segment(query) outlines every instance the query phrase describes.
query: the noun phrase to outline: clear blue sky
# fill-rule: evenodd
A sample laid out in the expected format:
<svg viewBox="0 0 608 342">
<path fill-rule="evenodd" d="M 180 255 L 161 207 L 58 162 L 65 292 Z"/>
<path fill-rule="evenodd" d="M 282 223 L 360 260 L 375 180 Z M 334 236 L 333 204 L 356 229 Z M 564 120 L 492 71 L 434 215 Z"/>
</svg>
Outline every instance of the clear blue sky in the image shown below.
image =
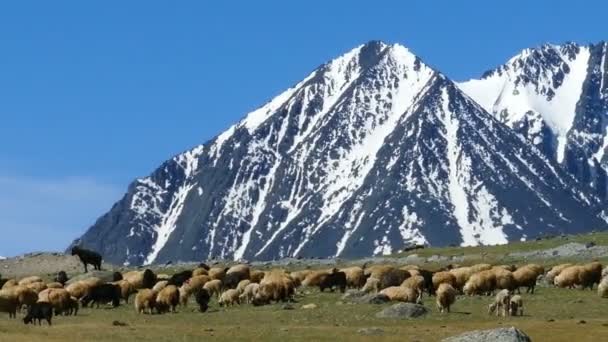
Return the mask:
<svg viewBox="0 0 608 342">
<path fill-rule="evenodd" d="M 608 39 L 606 1 L 312 1 L 40 1 L 4 1 L 0 5 L 0 231 L 0 255 L 12 255 L 34 250 L 61 250 L 122 196 L 129 182 L 136 177 L 146 175 L 167 158 L 211 138 L 282 90 L 300 80 L 320 64 L 368 40 L 376 39 L 404 44 L 431 65 L 457 80 L 474 77 L 503 62 L 523 48 L 547 42 L 559 43 L 570 40 L 585 43 Z"/>
</svg>

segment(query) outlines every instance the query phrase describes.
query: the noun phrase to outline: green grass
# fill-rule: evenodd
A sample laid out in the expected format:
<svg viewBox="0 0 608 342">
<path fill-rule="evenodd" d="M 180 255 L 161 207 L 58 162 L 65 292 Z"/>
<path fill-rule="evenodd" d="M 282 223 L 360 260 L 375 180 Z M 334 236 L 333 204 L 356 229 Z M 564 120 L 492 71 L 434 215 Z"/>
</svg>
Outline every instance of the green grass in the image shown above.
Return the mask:
<svg viewBox="0 0 608 342">
<path fill-rule="evenodd" d="M 431 314 L 424 318 L 406 321 L 375 318 L 375 313 L 391 304 L 379 305 L 347 304 L 341 303 L 339 294 L 312 291 L 299 297 L 294 310 L 283 310 L 280 303 L 259 308 L 248 305 L 229 308 L 219 308 L 214 299 L 208 313 L 198 313 L 193 304 L 186 308 L 179 308 L 179 313 L 160 315 L 138 315 L 131 305 L 123 305 L 116 309 L 82 309 L 78 317 L 55 317 L 53 327 L 26 326 L 19 320 L 9 320 L 7 316 L 0 318 L 0 341 L 131 341 L 135 338 L 148 341 L 196 341 L 208 339 L 246 341 L 256 340 L 268 341 L 300 340 L 304 341 L 368 340 L 372 339 L 402 341 L 434 341 L 469 330 L 514 326 L 520 328 L 530 335 L 534 341 L 597 341 L 608 340 L 608 299 L 600 299 L 594 291 L 569 290 L 541 287 L 535 295 L 524 295 L 525 307 L 525 316 L 504 318 L 486 315 L 486 309 L 491 297 L 460 297 L 449 314 L 439 314 L 435 308 L 434 298 L 424 298 L 424 305 L 431 310 Z M 378 337 L 360 335 L 356 330 L 367 327 L 377 327 L 384 330 L 384 334 Z M 300 306 L 313 302 L 318 305 L 317 309 L 304 310 Z M 126 323 L 124 327 L 111 325 L 114 320 Z M 587 323 L 580 324 L 581 319 Z"/>
</svg>

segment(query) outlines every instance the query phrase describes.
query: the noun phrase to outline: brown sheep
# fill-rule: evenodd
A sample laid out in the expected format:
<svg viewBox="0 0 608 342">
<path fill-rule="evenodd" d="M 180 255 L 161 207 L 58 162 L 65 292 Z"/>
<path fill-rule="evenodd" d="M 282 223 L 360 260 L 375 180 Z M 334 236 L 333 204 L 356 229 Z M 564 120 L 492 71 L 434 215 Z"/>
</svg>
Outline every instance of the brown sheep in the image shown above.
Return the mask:
<svg viewBox="0 0 608 342">
<path fill-rule="evenodd" d="M 257 294 L 254 300 L 254 305 L 261 305 L 270 303 L 272 301 L 286 301 L 292 299 L 295 289 L 294 283 L 290 276 L 282 270 L 273 270 L 268 273 L 260 283 L 260 286 Z"/>
<path fill-rule="evenodd" d="M 68 306 L 67 311 L 64 312 L 66 313 L 64 314 L 77 316 L 80 306 L 79 301 L 78 299 L 74 297 L 70 297 L 69 303 Z"/>
<path fill-rule="evenodd" d="M 400 286 L 411 288 L 418 291 L 423 292 L 425 287 L 425 282 L 424 278 L 420 275 L 415 275 L 403 281 L 401 285 Z"/>
<path fill-rule="evenodd" d="M 38 293 L 47 288 L 46 284 L 43 282 L 34 282 L 24 285 L 29 288 L 35 292 Z"/>
<path fill-rule="evenodd" d="M 221 294 L 222 283 L 221 280 L 217 279 L 213 279 L 204 284 L 203 288 L 209 293 L 210 297 L 214 297 L 212 296 L 215 295 L 219 298 Z"/>
<path fill-rule="evenodd" d="M 592 262 L 582 266 L 582 270 L 579 274 L 579 283 L 583 289 L 588 288 L 592 290 L 594 285 L 600 283 L 601 279 L 601 275 L 603 266 L 598 262 Z"/>
<path fill-rule="evenodd" d="M 307 287 L 315 287 L 319 285 L 324 278 L 325 277 L 329 274 L 333 272 L 333 270 L 314 270 L 309 273 L 302 282 L 301 285 Z"/>
<path fill-rule="evenodd" d="M 81 280 L 80 281 L 80 282 L 91 288 L 94 287 L 99 286 L 104 284 L 104 281 L 99 278 L 95 277 L 92 277 Z"/>
<path fill-rule="evenodd" d="M 489 294 L 494 291 L 496 284 L 496 277 L 495 273 L 491 270 L 486 270 L 471 275 L 471 276 L 463 288 L 463 293 L 467 295 L 478 295 Z"/>
<path fill-rule="evenodd" d="M 226 271 L 229 269 L 217 267 L 214 267 L 210 269 L 209 268 L 208 273 L 209 277 L 213 280 L 216 279 L 221 280 L 223 283 L 224 277 L 225 279 Z"/>
<path fill-rule="evenodd" d="M 218 302 L 220 307 L 225 306 L 232 306 L 236 304 L 240 304 L 240 300 L 238 291 L 234 289 L 229 289 L 224 292 L 221 295 Z"/>
<path fill-rule="evenodd" d="M 449 284 L 453 287 L 455 286 L 456 282 L 456 278 L 453 274 L 448 271 L 442 271 L 434 274 L 433 273 L 432 281 L 433 287 L 436 291 L 438 288 L 440 284 L 445 283 Z"/>
<path fill-rule="evenodd" d="M 250 279 L 252 283 L 258 283 L 264 278 L 265 274 L 265 272 L 258 270 L 251 270 L 250 273 Z"/>
<path fill-rule="evenodd" d="M 539 274 L 532 268 L 527 266 L 523 266 L 514 271 L 513 275 L 516 285 L 517 292 L 520 293 L 520 287 L 525 287 L 527 288 L 526 292 L 533 294 L 535 289 L 537 278 Z"/>
<path fill-rule="evenodd" d="M 46 289 L 41 292 L 38 297 L 38 302 L 43 302 L 50 303 L 53 307 L 56 314 L 68 312 L 72 306 L 72 302 L 71 297 L 68 291 L 64 289 Z"/>
<path fill-rule="evenodd" d="M 608 298 L 608 277 L 604 277 L 606 278 L 603 278 L 598 286 L 598 295 L 603 298 Z"/>
<path fill-rule="evenodd" d="M 18 285 L 27 285 L 32 283 L 43 282 L 42 278 L 38 276 L 30 276 L 28 277 L 22 278 L 18 283 Z"/>
<path fill-rule="evenodd" d="M 479 273 L 479 272 L 488 270 L 492 269 L 492 265 L 488 264 L 478 264 L 470 266 L 471 274 Z"/>
<path fill-rule="evenodd" d="M 192 273 L 192 277 L 198 276 L 201 275 L 208 275 L 208 271 L 204 268 L 195 268 Z"/>
<path fill-rule="evenodd" d="M 385 295 L 392 301 L 398 301 L 410 303 L 421 303 L 421 298 L 422 292 L 410 288 L 398 286 L 391 286 L 380 291 L 380 293 Z"/>
<path fill-rule="evenodd" d="M 364 286 L 367 279 L 365 278 L 364 271 L 361 267 L 354 266 L 352 267 L 344 268 L 339 270 L 345 273 L 348 287 L 358 289 Z"/>
<path fill-rule="evenodd" d="M 9 318 L 16 318 L 16 314 L 19 306 L 18 300 L 17 299 L 12 292 L 7 289 L 2 289 L 4 290 L 0 290 L 0 312 L 5 312 L 9 313 Z"/>
<path fill-rule="evenodd" d="M 394 269 L 395 269 L 395 267 L 390 265 L 373 265 L 373 266 L 365 268 L 364 269 L 364 275 L 369 278 L 370 277 L 375 278 L 381 280 L 385 274 L 389 272 Z"/>
<path fill-rule="evenodd" d="M 74 297 L 79 299 L 85 296 L 87 293 L 90 287 L 88 284 L 79 281 L 68 285 L 65 289 L 67 290 L 70 295 Z"/>
<path fill-rule="evenodd" d="M 158 282 L 153 286 L 152 290 L 153 290 L 158 293 L 159 292 L 168 285 L 168 280 L 163 280 Z"/>
<path fill-rule="evenodd" d="M 517 286 L 513 274 L 509 271 L 499 267 L 491 269 L 495 275 L 496 283 L 495 288 L 500 290 L 504 289 L 511 290 L 515 289 Z"/>
<path fill-rule="evenodd" d="M 448 283 L 441 283 L 439 287 L 436 292 L 436 303 L 438 310 L 443 314 L 446 310 L 449 314 L 451 305 L 455 302 L 457 294 L 457 290 Z"/>
<path fill-rule="evenodd" d="M 226 272 L 226 274 L 230 274 L 237 273 L 241 275 L 241 279 L 249 279 L 250 277 L 250 268 L 248 265 L 242 264 L 238 264 L 229 268 Z"/>
<path fill-rule="evenodd" d="M 246 286 L 247 286 L 252 283 L 251 282 L 249 279 L 245 279 L 245 280 L 240 281 L 236 289 L 240 296 L 241 293 L 242 294 Z"/>
<path fill-rule="evenodd" d="M 12 287 L 14 287 L 18 285 L 18 281 L 15 279 L 10 279 L 5 283 L 4 284 L 1 289 L 3 290 L 8 289 Z"/>
<path fill-rule="evenodd" d="M 34 304 L 38 301 L 38 294 L 35 290 L 23 285 L 19 285 L 12 288 L 8 289 L 8 291 L 12 291 L 17 300 L 20 308 L 21 307 L 25 306 L 29 307 Z"/>
<path fill-rule="evenodd" d="M 132 285 L 133 289 L 137 290 L 145 288 L 151 289 L 157 281 L 158 279 L 157 275 L 149 269 L 142 271 L 133 271 L 123 274 L 123 280 L 127 281 Z"/>
<path fill-rule="evenodd" d="M 313 272 L 314 271 L 310 270 L 306 269 L 306 270 L 295 271 L 290 273 L 290 275 L 297 287 L 299 287 L 303 282 L 307 276 Z"/>
<path fill-rule="evenodd" d="M 139 290 L 135 298 L 135 308 L 136 312 L 140 313 L 145 313 L 152 314 L 153 310 L 156 306 L 156 302 L 157 292 L 153 290 L 149 289 L 143 289 Z"/>
<path fill-rule="evenodd" d="M 131 294 L 135 293 L 136 291 L 131 284 L 131 283 L 126 280 L 122 280 L 111 283 L 120 287 L 121 296 L 127 305 L 128 304 L 128 300 Z"/>
<path fill-rule="evenodd" d="M 545 271 L 543 266 L 536 264 L 528 264 L 523 267 L 526 267 L 532 269 L 537 275 L 541 275 L 544 274 L 544 270 Z"/>
<path fill-rule="evenodd" d="M 194 276 L 187 281 L 187 283 L 191 286 L 194 291 L 199 291 L 197 290 L 203 289 L 204 285 L 212 279 L 209 276 L 205 275 L 200 275 L 198 276 Z"/>
<path fill-rule="evenodd" d="M 453 274 L 455 278 L 455 282 L 453 285 L 454 288 L 461 292 L 463 287 L 470 277 L 472 273 L 471 268 L 469 267 L 461 267 L 459 268 L 455 268 L 450 270 L 449 273 Z"/>
<path fill-rule="evenodd" d="M 554 285 L 561 288 L 573 288 L 579 285 L 579 275 L 583 270 L 583 266 L 574 265 L 576 266 L 571 266 L 564 269 L 554 278 Z"/>
<path fill-rule="evenodd" d="M 168 274 L 164 274 L 164 273 L 162 274 L 157 274 L 156 277 L 156 281 L 168 281 L 170 280 L 172 276 Z"/>
<path fill-rule="evenodd" d="M 205 275 L 198 275 L 200 276 L 195 276 L 186 281 L 179 289 L 180 299 L 180 304 L 183 306 L 187 306 L 189 298 L 194 294 L 198 293 L 199 291 L 203 289 L 205 284 L 210 280 L 209 276 Z"/>
<path fill-rule="evenodd" d="M 51 282 L 46 284 L 46 288 L 64 288 L 64 287 L 61 283 L 57 282 Z"/>
<path fill-rule="evenodd" d="M 176 308 L 179 303 L 180 297 L 178 288 L 174 285 L 168 285 L 163 289 L 159 292 L 156 298 L 156 306 L 158 313 L 163 313 L 171 311 L 172 313 L 176 312 Z"/>
<path fill-rule="evenodd" d="M 565 263 L 567 264 L 563 264 L 557 265 L 551 268 L 548 272 L 545 277 L 545 280 L 550 284 L 554 284 L 554 279 L 565 269 L 574 265 L 570 263 Z"/>
</svg>

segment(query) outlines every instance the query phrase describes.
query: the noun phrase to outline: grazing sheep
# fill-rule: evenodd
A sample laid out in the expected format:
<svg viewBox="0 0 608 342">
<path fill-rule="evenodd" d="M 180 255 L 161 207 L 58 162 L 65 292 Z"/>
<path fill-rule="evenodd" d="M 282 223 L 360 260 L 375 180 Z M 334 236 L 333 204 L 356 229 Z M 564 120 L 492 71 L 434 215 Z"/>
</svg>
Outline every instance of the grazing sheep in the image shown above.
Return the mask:
<svg viewBox="0 0 608 342">
<path fill-rule="evenodd" d="M 199 306 L 199 311 L 202 312 L 206 312 L 208 308 L 208 304 L 210 300 L 210 294 L 204 289 L 202 289 L 196 293 L 195 298 L 196 301 Z"/>
<path fill-rule="evenodd" d="M 440 284 L 445 283 L 449 284 L 453 287 L 455 286 L 456 282 L 456 278 L 453 274 L 448 271 L 442 271 L 435 273 L 432 278 L 432 282 L 435 292 L 438 288 Z"/>
<path fill-rule="evenodd" d="M 290 274 L 291 278 L 292 278 L 296 285 L 296 286 L 300 286 L 309 274 L 313 273 L 312 272 L 311 270 L 305 269 L 307 270 L 303 270 L 292 272 Z"/>
<path fill-rule="evenodd" d="M 215 296 L 219 298 L 221 293 L 222 284 L 221 280 L 217 279 L 214 279 L 209 281 L 202 287 L 209 292 L 210 296 L 217 295 Z"/>
<path fill-rule="evenodd" d="M 515 271 L 518 268 L 514 265 L 497 265 L 499 266 L 495 266 L 511 272 Z M 539 265 L 534 265 L 537 266 Z"/>
<path fill-rule="evenodd" d="M 0 312 L 5 312 L 9 313 L 9 318 L 16 318 L 16 315 L 19 304 L 17 299 L 11 291 L 5 289 L 0 291 Z"/>
<path fill-rule="evenodd" d="M 345 268 L 340 269 L 340 271 L 345 273 L 346 277 L 347 285 L 349 288 L 353 288 L 358 289 L 364 286 L 366 281 L 366 277 L 365 277 L 363 268 L 356 266 Z"/>
<path fill-rule="evenodd" d="M 550 284 L 554 284 L 554 279 L 565 269 L 574 265 L 570 263 L 565 263 L 567 264 L 563 264 L 557 265 L 551 268 L 548 272 L 545 277 L 546 281 Z"/>
<path fill-rule="evenodd" d="M 44 283 L 42 282 L 36 282 L 25 285 L 25 286 L 29 288 L 35 292 L 38 293 L 46 289 L 47 287 L 48 286 Z"/>
<path fill-rule="evenodd" d="M 252 303 L 252 302 L 256 295 L 259 289 L 260 284 L 256 283 L 250 283 L 245 287 L 243 292 L 242 293 L 239 297 L 241 301 L 248 304 Z"/>
<path fill-rule="evenodd" d="M 380 291 L 380 293 L 385 295 L 392 301 L 398 301 L 410 303 L 421 303 L 421 299 L 422 293 L 416 290 L 410 288 L 398 286 L 391 286 Z"/>
<path fill-rule="evenodd" d="M 361 290 L 365 293 L 376 293 L 379 291 L 379 287 L 380 281 L 377 279 L 372 277 L 368 277 L 370 278 L 367 278 L 366 282 Z"/>
<path fill-rule="evenodd" d="M 64 289 L 47 289 L 38 294 L 38 302 L 43 302 L 50 303 L 53 307 L 55 311 L 55 315 L 58 315 L 62 313 L 70 310 L 71 304 L 71 297 L 68 291 Z"/>
<path fill-rule="evenodd" d="M 193 274 L 192 270 L 187 270 L 180 272 L 173 275 L 168 281 L 168 285 L 174 285 L 178 287 L 182 286 L 187 280 L 191 278 Z"/>
<path fill-rule="evenodd" d="M 465 284 L 463 288 L 463 293 L 467 295 L 478 295 L 489 294 L 494 291 L 496 283 L 496 277 L 495 273 L 491 270 L 486 270 L 473 274 Z"/>
<path fill-rule="evenodd" d="M 240 300 L 238 292 L 236 289 L 229 289 L 224 292 L 221 295 L 218 302 L 220 307 L 227 306 L 231 306 L 235 304 L 240 304 Z"/>
<path fill-rule="evenodd" d="M 337 271 L 332 273 L 328 274 L 320 280 L 319 285 L 320 291 L 323 292 L 325 288 L 329 288 L 333 292 L 335 287 L 339 289 L 341 293 L 344 293 L 346 288 L 347 284 L 346 276 L 344 272 Z"/>
<path fill-rule="evenodd" d="M 39 303 L 35 303 L 28 308 L 27 315 L 23 319 L 24 324 L 34 323 L 35 320 L 37 320 L 39 325 L 42 325 L 42 320 L 46 320 L 49 326 L 52 325 L 53 307 L 50 303 L 43 302 Z"/>
<path fill-rule="evenodd" d="M 170 275 L 162 273 L 158 274 L 156 274 L 155 277 L 156 278 L 155 281 L 170 281 L 168 280 L 172 277 Z"/>
<path fill-rule="evenodd" d="M 474 274 L 479 272 L 488 270 L 492 269 L 492 265 L 488 264 L 478 264 L 470 266 L 471 274 Z"/>
<path fill-rule="evenodd" d="M 554 285 L 561 288 L 573 288 L 579 284 L 579 275 L 583 270 L 582 266 L 574 265 L 576 266 L 571 266 L 564 269 L 554 278 Z"/>
<path fill-rule="evenodd" d="M 8 289 L 12 287 L 14 287 L 18 285 L 18 281 L 15 279 L 8 279 L 3 285 L 1 289 L 4 290 L 4 289 Z"/>
<path fill-rule="evenodd" d="M 455 268 L 450 270 L 449 273 L 453 274 L 455 278 L 455 282 L 453 285 L 454 288 L 461 292 L 462 292 L 462 289 L 471 276 L 472 272 L 470 267 L 458 267 L 460 268 Z"/>
<path fill-rule="evenodd" d="M 153 291 L 159 292 L 168 285 L 168 280 L 164 280 L 156 283 L 152 288 Z"/>
<path fill-rule="evenodd" d="M 231 267 L 226 271 L 226 275 L 231 274 L 239 274 L 240 280 L 249 279 L 250 277 L 250 267 L 247 265 L 242 264 L 238 264 Z"/>
<path fill-rule="evenodd" d="M 226 274 L 226 271 L 229 269 L 227 268 L 214 267 L 210 269 L 209 268 L 208 273 L 209 277 L 213 280 L 217 279 L 223 281 Z"/>
<path fill-rule="evenodd" d="M 535 289 L 537 278 L 540 274 L 534 268 L 527 266 L 523 266 L 514 271 L 513 275 L 516 285 L 517 292 L 520 293 L 520 287 L 527 287 L 526 292 L 533 294 Z"/>
<path fill-rule="evenodd" d="M 127 281 L 123 279 L 118 281 L 112 282 L 112 284 L 117 285 L 120 289 L 121 297 L 125 302 L 125 304 L 128 304 L 128 302 L 130 295 L 136 292 L 136 291 L 131 284 Z"/>
<path fill-rule="evenodd" d="M 123 274 L 123 279 L 129 282 L 135 290 L 144 289 L 144 288 L 148 289 L 152 289 L 155 284 L 157 280 L 157 276 L 149 269 L 142 271 L 134 271 Z"/>
<path fill-rule="evenodd" d="M 72 296 L 79 299 L 85 296 L 91 286 L 89 286 L 89 284 L 80 281 L 70 284 L 65 288 L 71 296 Z"/>
<path fill-rule="evenodd" d="M 364 267 L 364 274 L 366 277 L 370 277 L 375 278 L 381 280 L 385 274 L 389 272 L 394 269 L 395 269 L 395 267 L 390 265 L 374 265 L 370 267 Z"/>
<path fill-rule="evenodd" d="M 528 264 L 526 265 L 522 267 L 524 267 L 532 269 L 537 275 L 541 275 L 543 274 L 545 270 L 543 266 L 536 264 Z"/>
<path fill-rule="evenodd" d="M 74 246 L 71 251 L 71 255 L 76 255 L 84 265 L 84 273 L 88 273 L 87 265 L 89 264 L 93 266 L 95 270 L 101 270 L 102 256 L 97 252 L 81 248 L 77 246 Z"/>
<path fill-rule="evenodd" d="M 43 282 L 42 278 L 38 276 L 28 276 L 30 277 L 26 277 L 20 280 L 19 279 L 18 285 L 28 285 L 34 283 Z"/>
<path fill-rule="evenodd" d="M 115 271 L 112 276 L 112 280 L 113 282 L 117 282 L 123 280 L 124 280 L 123 276 L 121 272 Z"/>
<path fill-rule="evenodd" d="M 510 303 L 509 312 L 511 316 L 523 316 L 523 300 L 521 296 L 519 295 L 515 295 L 510 298 Z"/>
<path fill-rule="evenodd" d="M 488 314 L 496 313 L 498 317 L 501 311 L 504 318 L 509 314 L 510 310 L 510 290 L 505 289 L 498 292 L 493 303 L 489 305 L 488 310 Z"/>
<path fill-rule="evenodd" d="M 208 273 L 207 269 L 198 267 L 200 268 L 197 268 L 192 271 L 192 277 L 202 275 L 208 275 Z"/>
<path fill-rule="evenodd" d="M 423 277 L 419 275 L 415 275 L 403 281 L 400 286 L 409 288 L 420 291 L 422 293 L 425 288 L 425 282 Z"/>
<path fill-rule="evenodd" d="M 436 292 L 436 304 L 438 309 L 440 313 L 444 313 L 445 311 L 450 312 L 450 306 L 455 302 L 457 294 L 457 290 L 448 283 L 443 283 L 439 285 L 439 286 Z"/>
<path fill-rule="evenodd" d="M 328 275 L 328 274 L 333 273 L 333 269 L 331 270 L 315 270 L 310 272 L 305 278 L 302 282 L 302 286 L 309 287 L 314 287 L 319 286 L 320 283 L 322 279 Z"/>
<path fill-rule="evenodd" d="M 163 313 L 171 311 L 172 313 L 176 312 L 176 307 L 179 303 L 179 292 L 178 288 L 174 285 L 169 285 L 161 290 L 158 294 L 156 298 L 156 308 L 159 313 Z"/>
<path fill-rule="evenodd" d="M 86 295 L 82 297 L 81 301 L 84 307 L 87 307 L 89 303 L 96 304 L 96 307 L 99 308 L 100 304 L 106 304 L 111 301 L 113 307 L 118 307 L 120 304 L 121 294 L 121 290 L 120 286 L 108 283 L 109 284 L 103 284 L 89 288 L 89 290 Z"/>
<path fill-rule="evenodd" d="M 70 297 L 69 304 L 67 311 L 65 313 L 68 315 L 72 315 L 76 316 L 78 313 L 80 305 L 78 299 L 74 297 Z"/>
<path fill-rule="evenodd" d="M 406 279 L 410 277 L 410 273 L 405 270 L 394 268 L 392 268 L 381 274 L 381 278 L 377 278 L 381 281 L 379 287 L 381 289 L 387 288 L 393 286 L 398 286 Z"/>
<path fill-rule="evenodd" d="M 64 285 L 58 282 L 51 282 L 46 284 L 46 288 L 64 288 Z"/>
<path fill-rule="evenodd" d="M 38 301 L 38 292 L 37 292 L 27 286 L 19 285 L 9 289 L 14 295 L 17 299 L 20 308 L 24 306 L 29 307 Z"/>
<path fill-rule="evenodd" d="M 601 279 L 601 275 L 603 266 L 598 262 L 594 262 L 583 265 L 580 273 L 579 274 L 579 282 L 583 289 L 588 288 L 593 291 L 593 286 L 600 283 Z"/>
<path fill-rule="evenodd" d="M 258 283 L 264 278 L 265 274 L 265 272 L 264 271 L 256 270 L 251 270 L 250 273 L 250 281 L 253 283 Z M 301 281 L 297 283 L 301 283 Z"/>
<path fill-rule="evenodd" d="M 54 278 L 54 282 L 60 283 L 64 286 L 69 279 L 66 272 L 64 271 L 59 271 Z"/>
<path fill-rule="evenodd" d="M 295 286 L 291 277 L 282 270 L 273 270 L 268 272 L 264 279 L 260 283 L 259 289 L 253 301 L 253 305 L 262 305 L 270 303 L 272 301 L 276 301 L 274 302 L 291 300 L 295 291 Z"/>
<path fill-rule="evenodd" d="M 511 291 L 517 287 L 517 285 L 512 272 L 500 267 L 491 269 L 495 275 L 496 283 L 495 288 L 500 290 L 505 289 L 511 290 Z"/>
<path fill-rule="evenodd" d="M 252 283 L 251 282 L 249 279 L 246 279 L 239 282 L 236 288 L 237 292 L 239 292 L 239 294 L 242 294 L 244 291 L 245 287 Z"/>
<path fill-rule="evenodd" d="M 149 289 L 142 289 L 137 292 L 135 299 L 135 308 L 136 312 L 140 313 L 144 313 L 153 314 L 153 310 L 156 306 L 156 302 L 157 292 L 153 290 Z"/>
<path fill-rule="evenodd" d="M 79 281 L 89 287 L 93 287 L 101 285 L 105 283 L 104 281 L 99 278 L 95 277 L 92 277 L 85 279 Z"/>
</svg>

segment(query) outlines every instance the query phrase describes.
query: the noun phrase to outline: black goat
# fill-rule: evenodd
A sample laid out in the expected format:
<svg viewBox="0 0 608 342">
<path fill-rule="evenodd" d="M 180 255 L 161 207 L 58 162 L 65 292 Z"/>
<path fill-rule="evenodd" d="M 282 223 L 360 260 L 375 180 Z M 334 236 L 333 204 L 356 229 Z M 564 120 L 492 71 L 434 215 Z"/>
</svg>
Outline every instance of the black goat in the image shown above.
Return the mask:
<svg viewBox="0 0 608 342">
<path fill-rule="evenodd" d="M 37 320 L 39 325 L 42 325 L 42 321 L 43 319 L 47 321 L 49 326 L 52 325 L 53 308 L 52 304 L 45 302 L 38 302 L 40 303 L 35 303 L 31 305 L 28 309 L 27 315 L 23 319 L 24 324 L 34 323 L 35 325 L 35 320 Z"/>
<path fill-rule="evenodd" d="M 83 306 L 87 307 L 89 303 L 96 304 L 98 309 L 100 304 L 105 304 L 109 302 L 112 302 L 113 307 L 118 307 L 120 304 L 121 294 L 121 290 L 118 285 L 108 284 L 103 284 L 91 288 L 85 296 L 81 300 Z"/>
<path fill-rule="evenodd" d="M 180 272 L 173 275 L 168 281 L 168 285 L 174 285 L 178 287 L 180 287 L 188 280 L 192 277 L 193 271 L 191 270 L 187 270 Z"/>
<path fill-rule="evenodd" d="M 209 292 L 205 289 L 201 289 L 196 293 L 195 297 L 196 301 L 199 305 L 199 308 L 200 312 L 206 312 L 208 308 L 208 304 L 210 300 L 210 296 Z"/>
<path fill-rule="evenodd" d="M 333 293 L 334 287 L 339 288 L 342 293 L 344 293 L 347 285 L 345 273 L 340 271 L 335 271 L 331 273 L 324 276 L 319 283 L 319 287 L 321 292 L 323 292 L 325 288 L 329 288 Z"/>
<path fill-rule="evenodd" d="M 54 279 L 54 281 L 62 284 L 63 286 L 68 281 L 68 277 L 65 271 L 62 270 L 57 273 Z"/>
<path fill-rule="evenodd" d="M 88 273 L 87 264 L 93 265 L 95 270 L 101 270 L 102 256 L 97 252 L 81 248 L 77 246 L 74 246 L 71 251 L 71 255 L 77 255 L 84 266 L 85 273 Z"/>
</svg>

